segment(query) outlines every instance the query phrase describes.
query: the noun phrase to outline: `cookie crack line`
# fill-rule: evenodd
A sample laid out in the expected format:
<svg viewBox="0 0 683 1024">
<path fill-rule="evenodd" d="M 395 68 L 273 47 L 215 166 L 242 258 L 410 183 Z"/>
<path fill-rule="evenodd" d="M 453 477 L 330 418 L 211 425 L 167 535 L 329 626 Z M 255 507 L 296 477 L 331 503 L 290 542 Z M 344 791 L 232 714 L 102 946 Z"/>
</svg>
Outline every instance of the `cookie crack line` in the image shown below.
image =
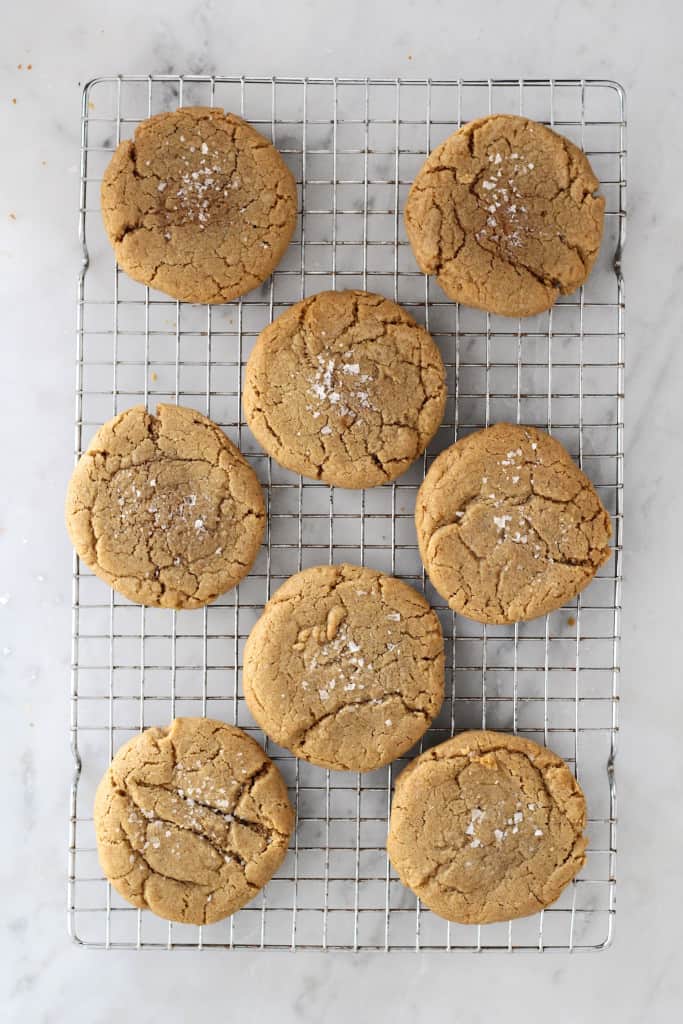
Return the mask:
<svg viewBox="0 0 683 1024">
<path fill-rule="evenodd" d="M 546 552 L 538 559 L 547 566 L 554 565 L 569 567 L 582 567 L 588 569 L 595 569 L 596 560 L 600 562 L 604 555 L 604 548 L 596 547 L 589 547 L 588 553 L 585 558 L 572 557 L 568 556 L 562 557 L 549 553 L 549 542 L 537 529 L 531 517 L 525 517 L 527 522 L 527 531 L 538 539 L 534 543 L 542 542 L 546 548 Z M 456 527 L 458 531 L 458 539 L 474 559 L 479 563 L 490 564 L 492 551 L 480 556 L 463 535 L 463 525 L 456 521 L 452 521 L 435 528 L 429 538 L 430 543 L 446 531 Z M 599 512 L 593 517 L 571 525 L 580 532 L 581 525 L 589 525 L 596 522 L 600 517 Z M 517 542 L 510 539 L 504 534 L 498 544 L 516 544 Z M 515 564 L 513 552 L 509 552 L 507 564 Z M 541 566 L 538 573 L 547 570 Z M 492 507 L 484 502 L 485 507 Z M 521 507 L 513 505 L 510 507 Z"/>
<path fill-rule="evenodd" d="M 576 829 L 550 794 L 541 772 L 541 778 L 544 788 L 549 795 L 550 801 L 550 810 L 554 808 L 562 816 L 562 821 L 570 827 L 572 836 L 571 843 L 571 848 L 563 860 L 553 865 L 553 873 L 559 871 L 573 860 L 582 860 L 581 856 L 576 857 L 576 844 L 583 840 L 584 834 L 582 829 Z M 464 896 L 466 895 L 460 888 L 444 881 L 439 876 L 452 867 L 453 857 L 452 850 L 446 849 L 444 859 L 438 862 L 431 871 L 420 879 L 420 886 L 424 886 L 438 879 L 440 888 L 455 891 Z M 530 877 L 543 885 L 543 880 L 534 875 L 521 855 L 520 860 L 507 864 L 503 875 L 496 883 L 491 893 L 487 894 L 487 900 L 506 884 L 510 876 L 515 874 L 521 869 L 526 867 Z M 495 844 L 482 843 L 479 848 L 482 852 L 482 856 L 494 855 L 499 851 Z M 463 843 L 460 849 L 467 849 L 467 845 Z M 543 900 L 539 899 L 540 906 Z"/>
<path fill-rule="evenodd" d="M 447 257 L 443 257 L 443 239 L 440 232 L 437 241 L 437 258 L 433 269 L 428 272 L 440 278 L 447 264 L 454 261 L 465 246 L 473 240 L 476 247 L 491 257 L 491 270 L 493 271 L 494 259 L 499 259 L 517 272 L 520 267 L 530 273 L 541 285 L 559 288 L 559 282 L 547 280 L 520 260 L 516 262 L 504 256 L 498 246 L 488 248 L 479 241 L 476 234 L 464 228 L 459 216 L 456 202 L 448 205 L 448 210 L 452 215 L 462 235 L 462 240 L 453 253 Z M 482 170 L 479 175 L 470 185 L 457 180 L 457 174 L 454 168 L 446 165 L 437 165 L 428 169 L 425 173 L 427 177 L 435 173 L 442 173 L 447 172 L 453 176 L 454 183 L 465 188 L 466 193 L 480 203 L 480 197 L 475 190 L 476 183 L 487 174 L 486 169 Z M 435 204 L 443 217 L 443 212 L 436 201 L 434 194 L 435 189 L 433 185 L 418 186 L 417 191 L 429 191 Z"/>
<path fill-rule="evenodd" d="M 422 272 L 435 275 L 450 298 L 507 316 L 529 316 L 549 308 L 559 295 L 573 292 L 586 280 L 598 254 L 604 218 L 604 199 L 596 194 L 599 184 L 584 153 L 550 129 L 525 119 L 509 115 L 490 115 L 459 129 L 429 155 L 410 190 L 404 214 L 411 246 Z M 547 162 L 542 188 L 528 171 Z M 511 162 L 509 179 L 500 181 L 505 161 Z M 556 175 L 554 192 L 548 190 L 548 182 Z M 561 152 L 564 164 L 555 158 Z M 570 219 L 574 228 L 565 226 Z"/>
<path fill-rule="evenodd" d="M 258 768 L 242 782 L 238 782 L 238 787 L 234 795 L 234 807 L 238 806 L 244 796 L 250 796 L 257 782 L 271 774 L 279 775 L 278 770 L 271 760 L 266 758 Z M 174 769 L 178 768 L 179 761 L 172 733 L 167 735 L 174 758 Z M 222 732 L 223 723 L 217 722 L 210 730 L 211 734 L 215 736 Z M 213 764 L 221 754 L 219 749 L 212 756 L 206 757 L 206 764 Z M 196 800 L 194 802 L 206 807 L 220 814 L 220 810 L 212 808 L 211 805 L 205 805 Z M 273 824 L 271 827 L 273 832 L 287 839 L 286 834 L 280 833 Z"/>
<path fill-rule="evenodd" d="M 349 702 L 319 717 L 302 731 L 297 734 L 296 738 L 292 738 L 292 746 L 303 747 L 310 734 L 326 721 L 337 717 L 341 714 L 360 707 L 371 705 L 380 706 L 395 698 L 399 700 L 405 712 L 409 715 L 421 718 L 428 721 L 431 719 L 428 713 L 421 709 L 408 704 L 400 691 L 384 691 L 382 697 L 368 697 Z"/>
<path fill-rule="evenodd" d="M 287 310 L 262 332 L 246 366 L 244 401 L 247 422 L 260 443 L 284 467 L 336 486 L 355 488 L 376 486 L 395 478 L 417 458 L 437 429 L 446 399 L 445 374 L 442 359 L 432 338 L 415 320 L 388 299 L 362 291 L 321 292 Z"/>
<path fill-rule="evenodd" d="M 469 923 L 484 923 L 523 916 L 552 903 L 585 863 L 585 799 L 567 764 L 546 748 L 514 736 L 505 743 L 494 742 L 498 734 L 474 731 L 451 739 L 419 756 L 398 779 L 391 815 L 389 842 L 390 857 L 400 876 L 431 909 L 448 919 Z M 515 846 L 506 851 L 498 845 L 501 837 L 493 830 L 496 842 L 474 840 L 468 845 L 477 846 L 476 863 L 493 865 L 495 877 L 478 879 L 465 869 L 475 867 L 473 863 L 455 864 L 456 854 L 467 853 L 466 836 L 477 835 L 472 828 L 463 829 L 460 844 L 453 835 L 438 842 L 440 832 L 431 819 L 437 810 L 421 797 L 431 778 L 429 766 L 438 764 L 452 774 L 453 793 L 448 802 L 464 803 L 463 820 L 474 805 L 481 818 L 496 811 L 506 801 L 505 791 L 498 791 L 499 800 L 492 803 L 485 793 L 491 782 L 469 774 L 476 763 L 502 771 L 513 785 L 508 797 L 521 807 L 519 800 L 534 800 L 529 809 L 541 812 L 542 831 L 534 831 L 534 837 L 545 836 L 533 851 Z M 419 849 L 410 845 L 424 835 L 428 841 L 420 864 Z M 422 771 L 422 780 L 413 791 L 410 786 Z M 454 905 L 447 900 L 455 895 L 462 903 Z M 470 886 L 463 890 L 462 879 L 466 874 Z M 522 880 L 522 888 L 514 889 L 514 880 Z M 463 875 L 452 877 L 456 867 Z M 550 788 L 553 777 L 557 779 L 557 785 Z M 536 855 L 546 851 L 539 862 Z"/>
<path fill-rule="evenodd" d="M 94 817 L 98 851 L 104 874 L 122 896 L 135 906 L 148 908 L 166 919 L 196 924 L 219 920 L 238 910 L 262 888 L 285 858 L 294 818 L 284 782 L 276 767 L 255 741 L 238 728 L 207 718 L 178 718 L 165 729 L 149 728 L 119 749 L 100 784 L 95 799 Z"/>
<path fill-rule="evenodd" d="M 273 825 L 268 826 L 242 817 L 236 812 L 243 796 L 250 794 L 253 786 L 240 788 L 233 810 L 223 810 L 195 797 L 187 798 L 180 795 L 181 787 L 176 787 L 159 784 L 136 783 L 140 788 L 151 791 L 160 790 L 177 797 L 183 804 L 190 807 L 197 806 L 203 808 L 221 818 L 229 824 L 234 821 L 258 835 L 271 841 L 274 836 L 281 838 L 287 838 L 286 834 L 281 832 Z M 270 772 L 270 766 L 266 766 L 266 770 L 262 774 L 258 773 L 253 778 L 261 778 Z M 170 819 L 165 819 L 155 813 L 155 819 L 167 821 Z"/>
<path fill-rule="evenodd" d="M 98 576 L 135 603 L 164 607 L 197 607 L 209 603 L 244 578 L 260 547 L 267 515 L 263 493 L 252 467 L 218 426 L 195 410 L 160 403 L 155 417 L 142 406 L 133 407 L 101 427 L 75 467 L 67 492 L 66 511 L 67 528 L 77 553 Z M 199 502 L 196 520 L 190 510 Z"/>
<path fill-rule="evenodd" d="M 478 621 L 496 623 L 521 621 L 544 615 L 561 607 L 583 589 L 610 556 L 611 519 L 592 484 L 557 440 L 535 427 L 501 423 L 469 435 L 440 454 L 427 473 L 417 497 L 415 515 L 419 549 L 433 584 L 454 610 Z"/>
<path fill-rule="evenodd" d="M 102 181 L 102 208 L 105 227 L 120 265 L 135 279 L 163 291 L 183 302 L 228 302 L 265 281 L 282 257 L 293 233 L 297 216 L 297 193 L 295 180 L 275 147 L 244 120 L 215 108 L 205 115 L 201 108 L 185 108 L 155 116 L 138 125 L 133 140 L 123 140 L 113 155 Z M 189 132 L 196 145 L 182 135 Z"/>
<path fill-rule="evenodd" d="M 205 832 L 198 828 L 193 828 L 192 825 L 181 824 L 171 819 L 165 818 L 155 812 L 149 817 L 149 812 L 136 802 L 132 793 L 128 790 L 119 793 L 126 798 L 134 809 L 138 811 L 148 823 L 152 824 L 157 821 L 163 824 L 170 825 L 182 831 L 190 833 L 201 839 L 209 845 L 217 855 L 224 859 L 227 854 L 233 856 L 237 863 L 246 868 L 247 863 L 240 854 L 227 844 L 225 848 L 220 846 Z M 160 873 L 148 861 L 143 851 L 139 851 L 131 844 L 134 852 L 138 853 L 145 861 L 154 873 Z M 139 784 L 143 788 L 159 788 L 172 794 L 176 791 L 163 787 L 150 787 Z M 214 809 L 202 804 L 200 806 L 212 810 L 214 814 L 219 813 Z M 187 882 L 187 884 L 198 885 L 194 882 Z M 179 797 L 183 804 L 188 803 Z M 200 802 L 194 801 L 195 805 Z"/>
<path fill-rule="evenodd" d="M 424 395 L 414 417 L 406 414 L 404 418 L 394 419 L 387 419 L 382 409 L 365 411 L 379 416 L 380 430 L 384 431 L 388 428 L 402 428 L 414 432 L 417 438 L 418 444 L 427 443 L 431 436 L 420 427 L 421 414 L 430 403 L 437 401 L 437 396 L 430 393 L 428 385 L 421 378 L 421 384 Z M 286 448 L 286 442 L 281 432 L 276 429 L 268 405 L 277 407 L 288 406 L 288 396 L 284 389 L 282 395 L 272 394 L 265 396 L 259 388 L 258 380 L 254 379 L 250 384 L 254 397 L 251 404 L 252 415 L 260 415 L 277 445 L 281 448 Z M 330 419 L 329 414 L 321 413 L 320 418 L 324 420 L 323 426 L 329 425 Z M 329 441 L 328 437 L 323 436 L 319 439 L 326 452 Z M 396 360 L 411 369 L 415 364 L 407 360 Z M 318 428 L 310 430 L 310 435 L 316 438 L 320 436 Z M 400 459 L 390 461 L 405 461 Z"/>
<path fill-rule="evenodd" d="M 370 569 L 343 564 L 313 567 L 291 577 L 270 599 L 249 637 L 244 651 L 244 696 L 255 719 L 274 741 L 316 765 L 341 770 L 370 771 L 397 758 L 421 737 L 443 702 L 444 662 L 442 634 L 438 618 L 420 594 L 403 582 Z"/>
<path fill-rule="evenodd" d="M 155 878 L 159 878 L 176 885 L 180 884 L 188 889 L 206 889 L 206 886 L 191 880 L 176 878 L 151 865 L 144 852 L 134 847 L 127 836 L 126 843 L 132 854 L 143 862 L 149 873 L 142 881 L 142 888 L 135 893 L 136 898 L 144 900 L 144 906 L 139 909 L 152 909 L 145 893 L 146 885 Z M 126 879 L 136 869 L 133 864 L 131 871 L 119 876 L 110 876 L 108 880 L 112 882 Z M 248 881 L 245 875 L 241 877 L 242 883 L 250 891 L 257 892 L 259 887 Z M 246 863 L 237 855 L 231 853 L 232 859 L 240 866 L 246 867 Z M 209 890 L 208 895 L 220 891 L 220 886 Z M 184 909 L 188 908 L 186 902 Z"/>
<path fill-rule="evenodd" d="M 492 890 L 487 893 L 482 906 L 487 907 L 491 903 L 503 910 L 506 904 L 496 899 L 496 895 L 509 884 L 511 878 L 518 876 L 521 871 L 525 872 L 524 876 L 530 893 L 536 901 L 539 909 L 543 908 L 547 903 L 542 894 L 549 880 L 545 880 L 532 872 L 530 865 L 520 855 L 520 859 L 505 866 L 503 874 L 495 884 Z M 465 899 L 466 903 L 473 904 L 474 900 L 468 899 L 466 894 L 454 884 L 444 881 L 441 876 L 452 866 L 450 861 L 445 861 L 419 883 L 421 887 L 437 881 L 439 889 L 448 892 L 456 892 Z M 553 874 L 559 873 L 564 868 L 571 863 L 578 863 L 580 869 L 585 862 L 585 857 L 582 852 L 577 855 L 576 845 L 583 839 L 583 833 L 576 834 L 568 854 L 561 862 L 554 864 Z M 541 884 L 541 896 L 533 887 Z"/>
</svg>

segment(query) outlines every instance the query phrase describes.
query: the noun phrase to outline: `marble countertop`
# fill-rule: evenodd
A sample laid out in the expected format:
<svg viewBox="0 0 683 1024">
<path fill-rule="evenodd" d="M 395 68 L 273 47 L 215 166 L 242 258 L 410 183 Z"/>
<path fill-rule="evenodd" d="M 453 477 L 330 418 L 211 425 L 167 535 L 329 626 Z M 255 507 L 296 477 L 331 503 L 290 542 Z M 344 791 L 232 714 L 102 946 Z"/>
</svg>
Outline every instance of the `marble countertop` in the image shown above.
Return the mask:
<svg viewBox="0 0 683 1024">
<path fill-rule="evenodd" d="M 105 1024 L 121 1015 L 138 1022 L 273 1016 L 287 1022 L 391 1019 L 397 1024 L 437 1016 L 448 1021 L 529 1020 L 627 1022 L 671 1020 L 682 1003 L 677 895 L 680 888 L 680 738 L 683 699 L 672 647 L 679 632 L 678 538 L 680 533 L 683 348 L 680 344 L 683 200 L 678 178 L 683 152 L 679 122 L 683 98 L 679 45 L 683 10 L 674 0 L 597 0 L 572 4 L 494 0 L 473 6 L 458 0 L 348 0 L 344 5 L 308 0 L 235 6 L 212 0 L 163 0 L 103 2 L 26 0 L 5 17 L 0 60 L 0 123 L 6 151 L 0 167 L 0 285 L 3 314 L 1 424 L 4 484 L 0 492 L 0 703 L 6 778 L 4 839 L 0 847 L 3 908 L 0 936 L 0 1012 L 5 1021 Z M 100 953 L 78 949 L 65 935 L 66 812 L 72 761 L 67 743 L 71 551 L 60 519 L 63 493 L 72 462 L 73 354 L 80 85 L 97 74 L 163 72 L 434 77 L 541 76 L 602 77 L 620 80 L 629 93 L 629 235 L 625 264 L 627 291 L 626 531 L 622 700 L 618 769 L 620 810 L 616 937 L 610 951 L 583 956 L 266 954 Z"/>
</svg>

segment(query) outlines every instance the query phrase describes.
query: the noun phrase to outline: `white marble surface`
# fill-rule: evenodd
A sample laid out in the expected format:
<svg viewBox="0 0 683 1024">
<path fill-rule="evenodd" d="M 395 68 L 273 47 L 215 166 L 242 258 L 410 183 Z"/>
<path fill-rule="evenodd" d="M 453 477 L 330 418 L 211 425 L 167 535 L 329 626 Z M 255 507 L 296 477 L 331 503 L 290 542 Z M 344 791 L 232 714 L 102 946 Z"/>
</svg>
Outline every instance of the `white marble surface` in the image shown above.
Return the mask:
<svg viewBox="0 0 683 1024">
<path fill-rule="evenodd" d="M 346 0 L 342 5 L 312 0 L 235 5 L 211 0 L 120 0 L 115 4 L 26 0 L 4 11 L 0 58 L 0 120 L 4 153 L 0 166 L 0 290 L 2 294 L 2 487 L 0 491 L 0 595 L 0 689 L 5 798 L 0 857 L 3 899 L 0 927 L 0 1014 L 4 1020 L 39 1022 L 181 1021 L 198 1018 L 332 1022 L 357 1019 L 487 1021 L 492 1019 L 620 1022 L 671 1021 L 681 1008 L 680 937 L 681 760 L 679 731 L 683 713 L 676 643 L 680 634 L 681 439 L 683 431 L 681 319 L 683 315 L 681 236 L 683 232 L 680 44 L 683 10 L 677 0 L 561 2 L 429 0 Z M 74 286 L 78 257 L 76 231 L 79 83 L 98 74 L 149 70 L 229 73 L 442 76 L 534 75 L 601 76 L 622 80 L 630 95 L 627 396 L 626 572 L 619 783 L 620 801 L 618 912 L 615 944 L 607 953 L 581 956 L 482 956 L 92 953 L 70 945 L 65 928 L 66 811 L 71 764 L 67 741 L 71 552 L 62 526 L 61 505 L 72 453 Z"/>
</svg>

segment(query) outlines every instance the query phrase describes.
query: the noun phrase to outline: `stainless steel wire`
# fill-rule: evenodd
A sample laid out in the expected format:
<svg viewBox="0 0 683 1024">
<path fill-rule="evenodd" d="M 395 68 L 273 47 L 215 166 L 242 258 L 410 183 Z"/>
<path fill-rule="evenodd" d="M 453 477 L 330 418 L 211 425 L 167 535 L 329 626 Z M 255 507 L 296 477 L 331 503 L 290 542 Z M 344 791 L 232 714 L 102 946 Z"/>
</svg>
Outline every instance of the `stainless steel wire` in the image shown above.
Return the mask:
<svg viewBox="0 0 683 1024">
<path fill-rule="evenodd" d="M 625 237 L 625 98 L 616 82 L 572 79 L 448 81 L 146 75 L 97 79 L 85 85 L 82 101 L 79 235 L 83 247 L 77 307 L 75 456 L 103 421 L 133 404 L 169 400 L 196 407 L 219 423 L 252 462 L 268 497 L 267 537 L 253 571 L 238 589 L 202 611 L 176 612 L 131 606 L 74 560 L 71 713 L 74 772 L 70 813 L 68 912 L 70 933 L 82 945 L 109 948 L 202 948 L 394 950 L 581 950 L 605 948 L 612 938 L 615 905 L 616 807 L 614 773 L 617 727 L 622 541 L 624 312 L 621 258 Z M 367 775 L 324 772 L 271 745 L 256 727 L 241 696 L 240 674 L 244 641 L 269 595 L 293 571 L 328 560 L 349 560 L 393 572 L 425 591 L 443 621 L 448 665 L 447 700 L 420 747 L 441 741 L 466 726 L 511 730 L 546 743 L 569 761 L 588 795 L 590 847 L 586 869 L 554 906 L 535 917 L 483 928 L 448 924 L 421 907 L 393 874 L 384 851 L 392 781 L 409 758 Z M 184 714 L 206 714 L 239 724 L 264 744 L 287 778 L 299 822 L 287 860 L 259 898 L 227 921 L 202 928 L 170 924 L 127 906 L 101 877 L 91 821 L 94 790 L 114 750 L 139 730 Z M 426 456 L 394 484 L 363 492 L 347 492 L 295 477 L 264 456 L 241 418 L 242 369 L 260 330 L 290 302 L 328 287 L 364 287 L 394 297 L 427 326 L 440 346 L 448 374 L 449 396 L 444 422 Z M 446 302 L 438 286 L 418 273 L 403 231 L 401 212 L 407 190 L 427 152 L 460 124 L 490 111 L 519 112 L 551 125 L 587 150 L 606 196 L 606 229 L 600 260 L 586 286 L 544 315 L 516 322 Z M 298 179 L 302 212 L 293 242 L 270 281 L 238 302 L 211 308 L 181 304 L 131 281 L 116 268 L 99 216 L 99 181 L 114 148 L 145 116 L 181 105 L 215 105 L 238 112 L 274 141 Z M 499 420 L 536 423 L 562 440 L 592 478 L 614 522 L 614 557 L 579 599 L 545 619 L 508 627 L 484 627 L 453 616 L 427 582 L 417 551 L 412 515 L 416 491 L 434 455 L 468 431 Z"/>
</svg>

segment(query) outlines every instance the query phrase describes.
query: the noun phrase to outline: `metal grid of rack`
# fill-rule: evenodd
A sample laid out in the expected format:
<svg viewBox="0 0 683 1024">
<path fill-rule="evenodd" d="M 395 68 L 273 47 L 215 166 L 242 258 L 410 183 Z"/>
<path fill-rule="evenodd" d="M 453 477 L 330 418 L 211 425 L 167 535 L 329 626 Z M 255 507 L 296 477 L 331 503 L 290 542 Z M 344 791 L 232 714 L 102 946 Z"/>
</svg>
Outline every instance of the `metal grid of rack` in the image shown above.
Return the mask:
<svg viewBox="0 0 683 1024">
<path fill-rule="evenodd" d="M 614 82 L 589 80 L 382 81 L 153 75 L 96 79 L 85 86 L 82 103 L 80 229 L 84 257 L 78 285 L 75 454 L 79 455 L 100 423 L 133 404 L 171 401 L 195 407 L 218 422 L 256 468 L 269 509 L 267 536 L 250 577 L 203 611 L 176 612 L 132 606 L 74 560 L 71 730 L 74 766 L 70 824 L 68 907 L 70 933 L 83 945 L 110 948 L 201 948 L 393 950 L 575 950 L 604 948 L 611 940 L 615 907 L 616 806 L 614 784 L 622 543 L 624 293 L 620 265 L 625 232 L 625 118 L 623 90 Z M 536 917 L 482 927 L 448 924 L 422 907 L 392 872 L 384 851 L 392 782 L 409 757 L 370 774 L 332 773 L 301 762 L 267 741 L 249 715 L 239 688 L 243 645 L 266 600 L 288 575 L 310 565 L 343 559 L 395 573 L 424 591 L 442 619 L 447 651 L 447 699 L 419 750 L 470 726 L 511 730 L 547 744 L 568 761 L 588 794 L 590 847 L 587 866 L 556 904 Z M 140 729 L 189 714 L 205 714 L 241 725 L 265 746 L 287 779 L 299 823 L 286 862 L 258 898 L 225 922 L 201 928 L 167 923 L 127 906 L 101 877 L 91 820 L 94 789 L 114 751 Z M 260 330 L 289 303 L 335 286 L 373 289 L 399 301 L 428 328 L 440 346 L 448 374 L 449 396 L 444 422 L 425 457 L 395 483 L 359 493 L 331 488 L 284 471 L 261 451 L 242 420 L 242 369 Z M 587 151 L 606 197 L 606 231 L 599 262 L 585 287 L 540 316 L 515 322 L 449 303 L 435 283 L 417 272 L 400 217 L 407 191 L 426 154 L 461 123 L 491 111 L 522 113 L 557 128 Z M 292 244 L 270 281 L 240 300 L 217 308 L 181 304 L 129 280 L 115 265 L 99 216 L 99 180 L 115 146 L 146 116 L 182 105 L 215 105 L 239 113 L 272 139 L 297 177 L 301 212 Z M 566 445 L 595 483 L 614 525 L 614 556 L 580 598 L 544 619 L 508 627 L 486 627 L 452 615 L 425 578 L 417 550 L 412 514 L 417 489 L 433 456 L 461 435 L 499 420 L 533 423 L 549 430 Z"/>
</svg>

